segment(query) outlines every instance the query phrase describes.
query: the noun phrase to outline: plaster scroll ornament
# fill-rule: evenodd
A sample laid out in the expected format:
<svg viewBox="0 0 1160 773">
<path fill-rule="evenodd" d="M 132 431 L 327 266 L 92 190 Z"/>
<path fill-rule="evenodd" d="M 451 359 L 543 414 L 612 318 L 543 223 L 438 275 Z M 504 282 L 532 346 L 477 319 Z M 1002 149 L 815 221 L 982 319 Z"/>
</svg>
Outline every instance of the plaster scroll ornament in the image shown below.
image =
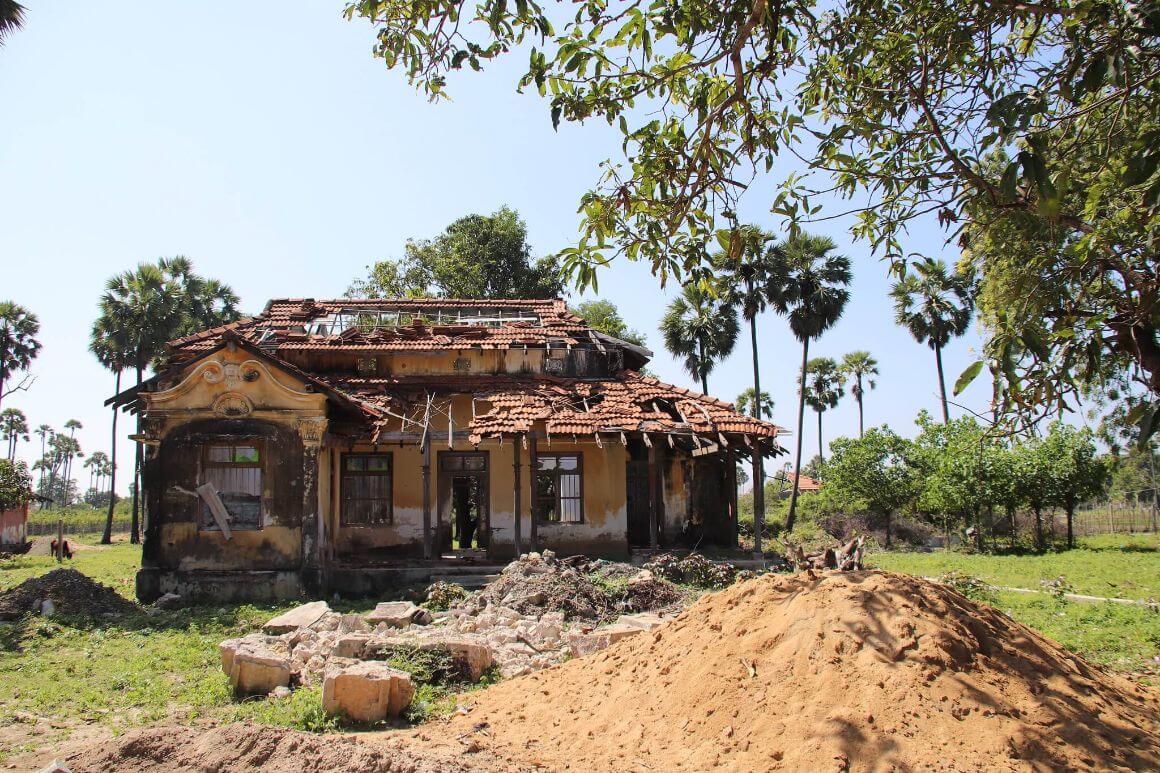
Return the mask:
<svg viewBox="0 0 1160 773">
<path fill-rule="evenodd" d="M 208 383 L 215 384 L 224 382 L 227 389 L 233 390 L 238 388 L 242 381 L 253 382 L 259 377 L 259 370 L 254 361 L 248 361 L 240 364 L 218 360 L 208 365 L 204 372 L 204 378 Z"/>
<path fill-rule="evenodd" d="M 253 411 L 252 403 L 243 395 L 231 392 L 219 396 L 213 403 L 213 410 L 216 415 L 227 418 L 244 417 L 250 415 Z"/>
</svg>

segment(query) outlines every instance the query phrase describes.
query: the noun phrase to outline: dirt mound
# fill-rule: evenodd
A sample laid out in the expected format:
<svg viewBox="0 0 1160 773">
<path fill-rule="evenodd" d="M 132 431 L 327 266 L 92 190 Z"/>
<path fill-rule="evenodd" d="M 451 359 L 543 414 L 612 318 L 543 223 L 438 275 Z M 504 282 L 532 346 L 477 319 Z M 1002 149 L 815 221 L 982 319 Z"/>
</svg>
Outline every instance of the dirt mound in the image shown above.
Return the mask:
<svg viewBox="0 0 1160 773">
<path fill-rule="evenodd" d="M 511 769 L 495 762 L 489 755 L 475 753 L 473 747 L 420 750 L 419 745 L 397 738 L 376 741 L 373 745 L 350 736 L 318 735 L 251 723 L 236 723 L 206 730 L 182 726 L 157 726 L 133 730 L 114 740 L 91 745 L 67 756 L 65 761 L 74 773 L 85 771 L 250 771 L 260 769 L 266 773 L 297 773 L 301 771 L 352 771 L 384 773 L 437 773 L 459 771 L 497 771 Z"/>
<path fill-rule="evenodd" d="M 1160 710 L 1155 693 L 1101 670 L 991 608 L 974 603 L 948 587 L 912 577 L 881 572 L 807 573 L 790 576 L 766 575 L 705 597 L 675 620 L 647 634 L 625 639 L 604 651 L 464 697 L 475 708 L 440 731 L 455 737 L 464 734 L 507 758 L 554 768 L 699 770 L 721 765 L 733 770 L 955 769 L 1160 768 Z"/>
<path fill-rule="evenodd" d="M 55 608 L 55 614 L 91 618 L 106 614 L 122 614 L 134 612 L 139 608 L 112 589 L 97 582 L 73 569 L 55 569 L 40 577 L 30 579 L 6 591 L 0 592 L 0 620 L 14 620 L 30 612 L 40 612 L 42 601 L 51 600 Z"/>
</svg>

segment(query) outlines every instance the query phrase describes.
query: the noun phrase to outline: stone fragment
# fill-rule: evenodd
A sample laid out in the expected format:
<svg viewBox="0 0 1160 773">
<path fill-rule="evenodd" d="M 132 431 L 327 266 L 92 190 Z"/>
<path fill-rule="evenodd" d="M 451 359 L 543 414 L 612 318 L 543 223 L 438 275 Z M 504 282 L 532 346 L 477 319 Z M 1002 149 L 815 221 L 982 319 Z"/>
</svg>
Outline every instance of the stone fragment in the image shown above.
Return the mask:
<svg viewBox="0 0 1160 773">
<path fill-rule="evenodd" d="M 412 624 L 424 625 L 430 622 L 430 616 L 428 612 L 411 602 L 403 601 L 395 602 L 382 602 L 376 605 L 375 609 L 366 616 L 366 621 L 372 625 L 384 624 L 397 628 L 405 628 Z"/>
<path fill-rule="evenodd" d="M 292 692 L 289 687 L 280 685 L 270 692 L 269 697 L 278 700 L 287 698 L 291 696 Z"/>
<path fill-rule="evenodd" d="M 440 639 L 427 641 L 419 643 L 420 648 L 426 650 L 445 648 L 449 651 L 462 672 L 470 681 L 475 682 L 479 680 L 485 671 L 492 667 L 495 663 L 491 650 L 484 643 L 465 637 L 448 637 Z"/>
<path fill-rule="evenodd" d="M 355 632 L 341 635 L 334 645 L 333 656 L 358 659 L 364 657 L 368 643 L 373 639 L 369 633 L 361 632 Z"/>
<path fill-rule="evenodd" d="M 219 647 L 224 671 L 228 667 L 227 673 L 236 695 L 261 695 L 270 693 L 279 686 L 288 686 L 291 674 L 291 662 L 288 652 L 276 650 L 272 644 L 252 636 L 223 642 Z"/>
<path fill-rule="evenodd" d="M 389 667 L 382 662 L 365 661 L 327 669 L 323 686 L 323 709 L 328 715 L 345 717 L 356 722 L 371 723 L 398 716 L 410 703 L 415 692 L 409 674 Z"/>
<path fill-rule="evenodd" d="M 614 624 L 585 633 L 576 632 L 569 635 L 569 643 L 573 656 L 580 657 L 601 650 L 622 639 L 642 633 L 645 629 L 634 625 L 615 623 Z"/>
<path fill-rule="evenodd" d="M 154 602 L 153 606 L 163 609 L 171 609 L 180 606 L 182 597 L 179 594 L 168 592 L 161 596 Z"/>
<path fill-rule="evenodd" d="M 300 627 L 310 627 L 331 610 L 326 601 L 315 601 L 297 607 L 268 621 L 264 627 L 264 631 L 269 634 L 279 634 L 291 632 Z"/>
</svg>

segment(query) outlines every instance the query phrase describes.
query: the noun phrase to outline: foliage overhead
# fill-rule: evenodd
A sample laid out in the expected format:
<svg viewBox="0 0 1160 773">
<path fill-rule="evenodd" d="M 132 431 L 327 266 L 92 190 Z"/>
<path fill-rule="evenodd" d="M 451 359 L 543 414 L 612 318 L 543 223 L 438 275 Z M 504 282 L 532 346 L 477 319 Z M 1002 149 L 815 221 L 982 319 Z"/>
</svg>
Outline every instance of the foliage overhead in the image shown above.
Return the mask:
<svg viewBox="0 0 1160 773">
<path fill-rule="evenodd" d="M 471 214 L 456 220 L 433 239 L 408 240 L 404 248 L 404 258 L 399 261 L 379 261 L 370 268 L 368 278 L 354 281 L 346 293 L 350 297 L 384 298 L 393 297 L 427 297 L 505 299 L 515 298 L 536 299 L 561 297 L 564 293 L 564 277 L 555 258 L 547 256 L 533 261 L 525 223 L 513 209 L 504 206 L 490 215 Z"/>
<path fill-rule="evenodd" d="M 1160 357 L 1157 266 L 1160 203 L 1160 4 L 1111 0 L 1059 0 L 1055 2 L 894 2 L 857 0 L 818 7 L 808 0 L 663 2 L 586 0 L 569 4 L 494 0 L 353 0 L 345 13 L 367 19 L 376 29 L 375 54 L 434 99 L 446 97 L 450 72 L 482 68 L 505 53 L 527 58 L 519 88 L 536 89 L 548 102 L 553 124 L 599 119 L 621 130 L 624 156 L 602 163 L 599 182 L 582 197 L 579 243 L 563 252 L 566 268 L 583 287 L 612 253 L 647 261 L 662 278 L 698 269 L 716 248 L 739 254 L 738 202 L 749 191 L 762 196 L 775 177 L 770 210 L 796 224 L 845 214 L 822 209 L 822 197 L 848 199 L 854 235 L 867 241 L 901 276 L 908 258 L 903 236 L 914 220 L 937 219 L 981 273 L 987 359 L 1003 408 L 1012 413 L 1063 408 L 1071 397 L 1108 379 L 1134 379 L 1153 396 L 1141 420 L 1160 425 Z M 783 171 L 782 159 L 793 156 L 804 167 Z M 1005 251 L 1013 236 L 1021 249 Z"/>
<path fill-rule="evenodd" d="M 835 408 L 844 393 L 844 375 L 838 363 L 831 358 L 813 358 L 807 362 L 802 390 L 806 404 L 819 413 Z"/>
</svg>

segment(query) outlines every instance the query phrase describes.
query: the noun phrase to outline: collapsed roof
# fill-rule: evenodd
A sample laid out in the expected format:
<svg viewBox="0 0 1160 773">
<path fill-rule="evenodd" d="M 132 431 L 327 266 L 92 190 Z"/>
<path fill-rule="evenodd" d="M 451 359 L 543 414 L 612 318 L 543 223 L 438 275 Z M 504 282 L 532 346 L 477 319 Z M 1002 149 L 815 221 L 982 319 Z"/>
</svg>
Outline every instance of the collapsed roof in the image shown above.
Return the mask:
<svg viewBox="0 0 1160 773">
<path fill-rule="evenodd" d="M 271 301 L 261 314 L 169 342 L 168 370 L 141 386 L 147 392 L 192 363 L 228 345 L 240 346 L 286 370 L 356 414 L 358 420 L 333 426 L 336 433 L 381 443 L 391 435 L 427 433 L 433 413 L 443 413 L 454 430 L 467 433 L 470 443 L 542 429 L 548 436 L 610 436 L 624 442 L 629 434 L 651 445 L 650 434 L 668 444 L 694 450 L 717 450 L 733 443 L 745 455 L 759 444 L 767 455 L 783 452 L 776 439 L 785 429 L 739 413 L 727 402 L 663 382 L 637 372 L 652 356 L 651 351 L 593 330 L 561 300 L 359 299 L 288 299 Z M 572 347 L 623 351 L 623 368 L 614 375 L 592 379 L 541 374 L 376 376 L 317 371 L 309 366 L 309 352 L 375 353 Z M 451 416 L 450 397 L 463 394 L 473 396 L 470 416 Z M 137 388 L 127 390 L 108 402 L 136 407 Z"/>
</svg>

